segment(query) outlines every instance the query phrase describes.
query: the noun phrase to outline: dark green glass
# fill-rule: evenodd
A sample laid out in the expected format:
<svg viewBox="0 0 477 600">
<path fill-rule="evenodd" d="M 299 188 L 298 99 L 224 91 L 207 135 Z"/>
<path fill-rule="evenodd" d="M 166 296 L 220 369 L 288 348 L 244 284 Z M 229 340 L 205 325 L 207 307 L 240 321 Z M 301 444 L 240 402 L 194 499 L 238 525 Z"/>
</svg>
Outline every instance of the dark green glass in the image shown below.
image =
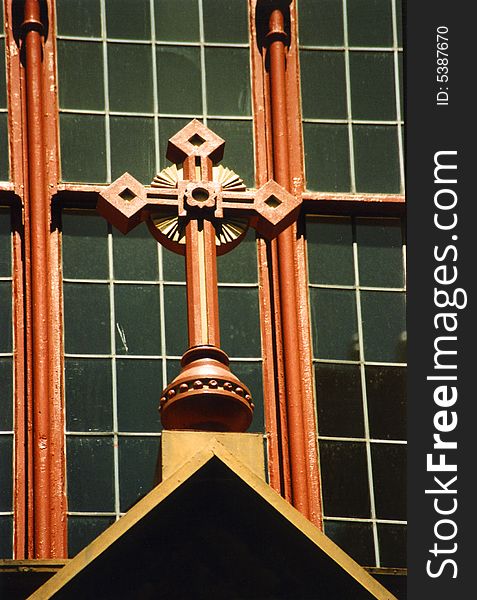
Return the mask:
<svg viewBox="0 0 477 600">
<path fill-rule="evenodd" d="M 197 42 L 200 40 L 198 0 L 154 0 L 155 14 L 156 39 L 166 41 L 193 41 Z"/>
<path fill-rule="evenodd" d="M 346 125 L 304 123 L 305 162 L 306 168 L 307 189 L 334 192 L 350 192 L 350 174 L 349 141 L 348 129 Z"/>
<path fill-rule="evenodd" d="M 114 511 L 114 476 L 113 453 L 113 437 L 67 436 L 67 475 L 68 507 L 70 511 L 79 512 L 105 512 Z"/>
<path fill-rule="evenodd" d="M 353 0 L 347 3 L 348 23 L 348 38 L 350 46 L 383 47 L 393 47 L 392 20 L 392 11 L 391 0 Z"/>
<path fill-rule="evenodd" d="M 358 254 L 360 286 L 388 287 L 402 287 L 404 283 L 401 223 L 399 219 L 356 219 L 356 236 L 358 247 Z"/>
<path fill-rule="evenodd" d="M 321 284 L 354 285 L 355 281 L 353 259 L 353 237 L 351 219 L 347 217 L 326 217 L 314 218 L 309 216 L 306 221 L 306 231 L 309 277 L 310 283 Z"/>
<path fill-rule="evenodd" d="M 373 469 L 373 477 L 375 496 L 376 516 L 381 519 L 406 520 L 406 445 L 402 444 L 371 444 L 371 453 Z"/>
<path fill-rule="evenodd" d="M 112 368 L 111 361 L 107 359 L 87 359 L 65 358 L 66 414 L 68 431 L 99 431 L 103 432 L 112 431 L 113 423 L 112 392 Z"/>
<path fill-rule="evenodd" d="M 0 516 L 0 558 L 13 558 L 13 516 Z M 1 16 L 1 9 L 0 14 Z"/>
<path fill-rule="evenodd" d="M 13 374 L 12 357 L 0 357 L 0 387 L 1 391 L 0 396 L 0 431 L 9 431 L 13 430 Z"/>
<path fill-rule="evenodd" d="M 246 0 L 234 0 L 231 2 L 223 2 L 223 0 L 203 0 L 204 36 L 206 42 L 225 43 L 248 43 L 249 39 L 248 32 L 248 13 Z"/>
<path fill-rule="evenodd" d="M 403 293 L 383 292 L 361 292 L 361 303 L 364 341 L 364 350 L 365 360 L 369 361 L 392 362 L 406 362 L 406 341 L 407 340 L 405 314 L 405 297 Z"/>
<path fill-rule="evenodd" d="M 249 51 L 245 48 L 214 48 L 205 48 L 207 92 L 207 104 L 208 114 L 215 115 L 229 115 L 246 116 L 251 115 L 251 97 L 249 63 Z"/>
<path fill-rule="evenodd" d="M 343 10 L 341 1 L 333 0 L 300 0 L 299 7 L 299 37 L 301 45 L 339 46 L 343 45 Z"/>
<path fill-rule="evenodd" d="M 0 38 L 0 108 L 6 108 L 7 104 L 6 95 L 6 83 L 5 60 L 5 42 L 4 38 Z"/>
<path fill-rule="evenodd" d="M 345 62 L 343 52 L 331 52 L 311 50 L 301 50 L 300 55 L 303 114 L 304 118 L 318 118 L 335 119 L 347 117 Z"/>
<path fill-rule="evenodd" d="M 163 274 L 164 281 L 169 281 L 174 282 L 181 281 L 185 281 L 185 257 L 168 250 L 164 247 L 162 247 L 162 252 Z"/>
<path fill-rule="evenodd" d="M 160 305 L 159 300 L 159 285 L 148 285 L 118 284 L 114 286 L 115 306 L 116 354 L 148 355 L 161 355 Z"/>
<path fill-rule="evenodd" d="M 155 160 L 155 145 L 154 122 L 153 118 L 131 117 L 118 117 L 110 117 L 111 164 L 112 179 L 114 180 L 126 171 L 132 174 L 136 179 L 145 184 L 149 184 L 156 173 Z"/>
<path fill-rule="evenodd" d="M 105 517 L 97 516 L 93 517 L 89 516 L 68 516 L 68 555 L 71 559 L 86 546 L 96 538 L 115 521 L 115 518 L 110 516 Z"/>
<path fill-rule="evenodd" d="M 0 277 L 11 277 L 11 226 L 10 209 L 0 209 Z"/>
<path fill-rule="evenodd" d="M 119 441 L 119 474 L 120 496 L 120 510 L 125 513 L 136 502 L 154 487 L 154 478 L 159 449 L 159 437 L 126 437 L 120 436 Z"/>
<path fill-rule="evenodd" d="M 407 529 L 406 525 L 392 524 L 385 524 L 377 523 L 380 552 L 381 566 L 386 567 L 406 567 L 407 563 Z"/>
<path fill-rule="evenodd" d="M 400 102 L 401 114 L 401 118 L 405 117 L 404 116 L 405 105 L 404 100 L 404 79 L 403 72 L 404 74 L 403 57 L 403 53 L 399 51 L 398 56 L 399 82 Z"/>
<path fill-rule="evenodd" d="M 108 285 L 98 284 L 88 284 L 64 283 L 65 349 L 67 353 L 90 354 L 107 354 L 111 353 L 109 290 Z"/>
<path fill-rule="evenodd" d="M 126 235 L 125 235 L 113 228 L 113 246 L 114 278 L 117 280 L 139 280 L 158 281 L 158 244 L 149 231 L 145 224 L 141 224 Z"/>
<path fill-rule="evenodd" d="M 360 373 L 359 365 L 328 364 L 315 364 L 315 376 L 317 411 L 318 431 L 321 436 L 350 437 L 364 438 L 363 406 Z"/>
<path fill-rule="evenodd" d="M 376 439 L 406 440 L 406 370 L 402 367 L 366 366 L 366 375 L 367 403 L 369 421 L 370 437 Z"/>
<path fill-rule="evenodd" d="M 403 11 L 402 0 L 396 0 L 396 6 L 397 28 L 397 38 L 398 46 L 401 47 L 403 46 L 403 26 L 402 28 L 403 20 Z"/>
<path fill-rule="evenodd" d="M 167 355 L 172 356 L 181 356 L 188 347 L 187 322 L 186 288 L 183 286 L 168 285 L 164 287 L 165 330 L 166 328 L 166 345 Z"/>
<path fill-rule="evenodd" d="M 374 126 L 356 125 L 353 128 L 356 184 L 357 192 L 394 193 L 400 193 L 399 154 L 397 132 L 397 126 Z"/>
<path fill-rule="evenodd" d="M 240 176 L 248 187 L 253 187 L 255 179 L 254 174 L 253 126 L 251 121 L 227 120 L 218 120 L 208 119 L 208 127 L 221 137 L 226 141 L 225 148 L 224 158 L 220 163 L 236 172 Z"/>
<path fill-rule="evenodd" d="M 222 348 L 231 357 L 261 357 L 261 345 L 259 315 L 258 288 L 240 288 L 224 287 L 219 289 L 219 302 L 220 324 Z"/>
<path fill-rule="evenodd" d="M 231 361 L 230 366 L 232 371 L 249 389 L 251 393 L 254 405 L 255 405 L 252 423 L 247 432 L 265 432 L 263 394 L 262 362 L 249 362 Z"/>
<path fill-rule="evenodd" d="M 57 27 L 58 35 L 62 35 L 92 37 L 101 37 L 101 13 L 100 0 L 56 0 L 56 9 Z"/>
<path fill-rule="evenodd" d="M 342 549 L 361 565 L 372 566 L 375 564 L 375 560 L 373 534 L 371 523 L 349 522 L 325 520 L 324 525 L 325 534 L 330 538 Z"/>
<path fill-rule="evenodd" d="M 63 211 L 62 216 L 62 239 L 63 273 L 64 278 L 87 279 L 109 279 L 108 253 L 108 241 L 107 236 L 108 228 L 107 221 L 93 212 Z"/>
<path fill-rule="evenodd" d="M 345 442 L 321 440 L 319 445 L 324 509 L 324 514 L 328 516 L 370 518 L 370 507 L 366 451 L 366 446 L 364 442 Z"/>
<path fill-rule="evenodd" d="M 157 432 L 161 431 L 160 419 L 158 410 L 160 394 L 164 386 L 162 379 L 162 360 L 116 359 L 117 379 L 117 391 L 118 425 L 120 431 L 149 432 Z"/>
<path fill-rule="evenodd" d="M 180 360 L 176 359 L 168 359 L 167 362 L 167 381 L 170 382 L 180 373 L 181 369 L 181 367 Z"/>
<path fill-rule="evenodd" d="M 233 282 L 244 283 L 257 283 L 257 249 L 254 229 L 249 229 L 245 237 L 238 246 L 228 253 L 218 257 L 218 278 L 220 282 L 233 283 Z"/>
<path fill-rule="evenodd" d="M 0 281 L 0 316 L 1 314 L 0 323 L 0 352 L 12 352 L 13 347 L 12 343 L 12 287 L 10 281 Z"/>
<path fill-rule="evenodd" d="M 108 38 L 131 39 L 145 40 L 151 39 L 150 0 L 114 0 L 106 3 L 106 26 Z"/>
<path fill-rule="evenodd" d="M 202 93 L 200 49 L 196 47 L 168 46 L 157 46 L 158 107 L 160 113 L 187 114 L 198 115 L 202 113 Z"/>
<path fill-rule="evenodd" d="M 9 181 L 9 163 L 8 132 L 8 128 L 7 113 L 0 113 L 0 181 Z"/>
<path fill-rule="evenodd" d="M 159 155 L 161 169 L 172 164 L 166 158 L 167 147 L 168 145 L 168 140 L 172 137 L 190 122 L 190 119 L 162 118 L 159 121 L 159 146 L 160 150 Z"/>
<path fill-rule="evenodd" d="M 310 288 L 310 297 L 314 354 L 315 358 L 324 358 L 346 360 L 359 360 L 358 332 L 357 328 L 355 295 L 354 291 L 347 291 L 331 289 L 320 289 Z"/>
<path fill-rule="evenodd" d="M 13 435 L 0 435 L 0 507 L 0 511 L 5 512 L 13 510 L 13 498 L 12 494 L 13 490 Z"/>
<path fill-rule="evenodd" d="M 394 57 L 392 53 L 386 52 L 350 52 L 350 76 L 352 113 L 353 119 L 364 120 L 396 120 L 395 80 L 394 75 Z"/>
<path fill-rule="evenodd" d="M 58 40 L 58 50 L 59 98 L 60 108 L 90 110 L 103 110 L 105 105 L 104 96 L 102 43 L 96 42 L 79 42 L 68 40 Z"/>
<path fill-rule="evenodd" d="M 153 101 L 153 89 L 151 48 L 149 45 L 108 43 L 109 103 L 111 111 L 143 112 L 152 113 L 154 108 Z"/>
<path fill-rule="evenodd" d="M 69 114 L 60 114 L 61 156 L 62 180 L 70 182 L 106 182 L 105 118 L 99 115 Z"/>
</svg>

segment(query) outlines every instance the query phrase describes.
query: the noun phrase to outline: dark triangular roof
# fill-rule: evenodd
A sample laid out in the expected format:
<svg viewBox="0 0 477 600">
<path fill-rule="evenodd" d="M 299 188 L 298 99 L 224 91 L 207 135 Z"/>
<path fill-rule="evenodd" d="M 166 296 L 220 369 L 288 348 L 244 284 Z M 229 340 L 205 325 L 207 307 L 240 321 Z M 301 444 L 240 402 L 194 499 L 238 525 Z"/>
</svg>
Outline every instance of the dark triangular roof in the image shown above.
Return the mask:
<svg viewBox="0 0 477 600">
<path fill-rule="evenodd" d="M 223 599 L 293 600 L 395 598 L 345 553 L 265 483 L 231 455 L 215 440 L 208 448 L 202 450 L 140 501 L 122 518 L 91 543 L 51 579 L 31 596 L 32 600 L 51 598 L 108 598 Z"/>
</svg>

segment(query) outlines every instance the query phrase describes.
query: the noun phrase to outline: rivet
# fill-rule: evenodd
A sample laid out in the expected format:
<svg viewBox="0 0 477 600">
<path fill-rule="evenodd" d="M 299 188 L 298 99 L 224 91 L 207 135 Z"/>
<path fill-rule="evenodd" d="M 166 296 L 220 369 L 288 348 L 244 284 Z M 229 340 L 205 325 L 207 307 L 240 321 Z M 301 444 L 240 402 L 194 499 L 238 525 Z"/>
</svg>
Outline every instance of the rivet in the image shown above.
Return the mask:
<svg viewBox="0 0 477 600">
<path fill-rule="evenodd" d="M 170 389 L 167 394 L 169 398 L 173 398 L 176 394 L 176 393 L 174 389 Z"/>
<path fill-rule="evenodd" d="M 199 380 L 197 380 L 193 383 L 193 387 L 196 389 L 201 389 L 203 386 L 203 382 Z"/>
<path fill-rule="evenodd" d="M 246 393 L 245 398 L 248 402 L 251 402 L 252 399 L 250 395 L 248 393 L 247 395 Z"/>
<path fill-rule="evenodd" d="M 235 393 L 241 396 L 245 395 L 244 394 L 244 390 L 240 387 L 236 387 L 235 389 Z"/>
<path fill-rule="evenodd" d="M 225 382 L 223 386 L 223 388 L 227 391 L 232 391 L 233 389 L 233 385 L 229 382 Z"/>
<path fill-rule="evenodd" d="M 189 388 L 187 383 L 184 383 L 179 386 L 179 391 L 183 393 L 188 391 Z"/>
<path fill-rule="evenodd" d="M 167 400 L 165 396 L 163 396 L 162 398 L 161 396 L 160 403 L 162 406 Z"/>
<path fill-rule="evenodd" d="M 218 387 L 218 382 L 215 380 L 210 380 L 209 383 L 209 387 L 215 388 Z"/>
</svg>

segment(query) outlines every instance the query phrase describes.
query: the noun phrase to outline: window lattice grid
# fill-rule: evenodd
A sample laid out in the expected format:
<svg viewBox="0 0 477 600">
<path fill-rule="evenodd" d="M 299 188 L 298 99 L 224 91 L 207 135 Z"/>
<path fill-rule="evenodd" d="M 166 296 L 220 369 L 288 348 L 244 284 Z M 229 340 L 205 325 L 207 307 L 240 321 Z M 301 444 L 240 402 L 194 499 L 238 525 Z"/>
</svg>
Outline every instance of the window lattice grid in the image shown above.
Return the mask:
<svg viewBox="0 0 477 600">
<path fill-rule="evenodd" d="M 105 221 L 92 212 L 65 210 L 62 216 L 65 338 L 65 388 L 70 554 L 74 554 L 123 513 L 144 493 L 151 490 L 161 431 L 158 407 L 161 390 L 180 370 L 180 357 L 187 347 L 187 324 L 184 258 L 165 250 L 152 238 L 145 225 L 125 236 L 112 230 Z M 256 407 L 251 431 L 263 432 L 262 365 L 260 339 L 256 250 L 253 233 L 235 249 L 218 260 L 219 296 L 222 347 L 230 355 L 232 371 L 250 387 Z"/>
<path fill-rule="evenodd" d="M 13 520 L 13 471 L 14 449 L 14 410 L 13 356 L 14 352 L 12 310 L 12 249 L 11 216 L 9 209 L 0 207 L 0 371 L 0 558 L 12 558 Z"/>
<path fill-rule="evenodd" d="M 9 179 L 8 142 L 8 125 L 7 102 L 6 77 L 6 55 L 5 38 L 3 12 L 3 3 L 0 9 L 0 181 L 6 181 Z"/>
<path fill-rule="evenodd" d="M 405 352 L 406 338 L 404 304 L 405 282 L 405 240 L 400 219 L 388 218 L 308 217 L 306 221 L 318 428 L 323 497 L 325 532 L 362 564 L 381 567 L 401 567 L 405 565 L 405 462 L 406 458 L 405 395 Z"/>
<path fill-rule="evenodd" d="M 217 8 L 218 0 L 141 0 L 134 3 L 76 0 L 73 6 L 68 0 L 57 0 L 60 120 L 63 181 L 110 182 L 127 170 L 145 184 L 162 168 L 168 139 L 193 118 L 198 118 L 226 140 L 225 164 L 235 170 L 250 186 L 253 182 L 253 159 L 247 2 L 243 0 Z"/>
<path fill-rule="evenodd" d="M 403 120 L 404 109 L 403 98 L 402 6 L 400 0 L 299 0 L 299 27 L 305 160 L 308 188 L 332 192 L 404 193 Z"/>
</svg>

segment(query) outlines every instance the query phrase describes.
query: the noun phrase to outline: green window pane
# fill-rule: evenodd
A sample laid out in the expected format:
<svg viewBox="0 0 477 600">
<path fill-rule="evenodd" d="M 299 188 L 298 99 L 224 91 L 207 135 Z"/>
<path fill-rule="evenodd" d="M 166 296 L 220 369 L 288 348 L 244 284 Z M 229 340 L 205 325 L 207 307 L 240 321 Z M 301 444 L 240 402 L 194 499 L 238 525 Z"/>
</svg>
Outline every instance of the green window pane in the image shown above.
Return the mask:
<svg viewBox="0 0 477 600">
<path fill-rule="evenodd" d="M 308 217 L 306 221 L 306 230 L 309 276 L 310 283 L 320 284 L 351 285 L 355 283 L 353 256 L 353 238 L 351 218 L 329 217 L 312 218 Z"/>
<path fill-rule="evenodd" d="M 402 444 L 380 444 L 371 444 L 371 451 L 373 470 L 373 479 L 375 491 L 376 514 L 377 518 L 385 519 L 402 520 L 406 520 L 406 445 Z"/>
<path fill-rule="evenodd" d="M 13 363 L 11 357 L 0 357 L 0 364 L 0 431 L 9 431 L 13 430 Z"/>
<path fill-rule="evenodd" d="M 162 360 L 135 360 L 117 359 L 116 363 L 117 375 L 118 427 L 120 431 L 155 432 L 159 432 L 161 427 L 158 409 L 161 390 L 164 386 L 162 379 Z"/>
<path fill-rule="evenodd" d="M 145 184 L 149 184 L 156 173 L 155 160 L 155 145 L 154 122 L 153 118 L 127 117 L 110 117 L 111 165 L 112 179 L 114 180 L 126 171 L 132 174 L 136 179 Z"/>
<path fill-rule="evenodd" d="M 398 59 L 399 81 L 400 102 L 401 112 L 401 116 L 403 116 L 404 112 L 405 105 L 404 100 L 404 84 L 403 75 L 404 71 L 403 62 L 403 53 L 399 51 L 398 55 Z"/>
<path fill-rule="evenodd" d="M 5 42 L 4 38 L 0 38 L 0 108 L 6 108 L 7 104 L 6 95 L 6 83 L 5 60 Z"/>
<path fill-rule="evenodd" d="M 101 37 L 101 15 L 100 0 L 56 0 L 56 6 L 57 30 L 59 35 L 81 36 L 88 37 Z"/>
<path fill-rule="evenodd" d="M 180 360 L 176 359 L 168 359 L 167 362 L 167 381 L 170 382 L 177 376 L 178 376 L 181 371 L 181 367 Z"/>
<path fill-rule="evenodd" d="M 172 164 L 165 159 L 167 151 L 168 140 L 189 123 L 191 119 L 161 118 L 159 121 L 159 154 L 161 169 Z"/>
<path fill-rule="evenodd" d="M 13 554 L 13 516 L 0 516 L 0 558 L 12 558 Z"/>
<path fill-rule="evenodd" d="M 302 77 L 302 102 L 304 118 L 321 118 L 334 119 L 347 117 L 346 88 L 344 53 L 340 52 L 309 51 L 303 50 L 300 54 L 300 58 Z"/>
<path fill-rule="evenodd" d="M 315 373 L 318 429 L 320 435 L 325 436 L 352 437 L 364 437 L 364 430 L 363 409 L 360 370 L 358 365 L 323 364 L 315 364 Z"/>
<path fill-rule="evenodd" d="M 65 283 L 64 289 L 65 348 L 67 353 L 92 354 L 109 354 L 111 350 L 110 329 L 109 289 L 107 285 L 97 284 L 87 284 Z"/>
<path fill-rule="evenodd" d="M 0 507 L 0 511 L 12 511 L 13 507 L 13 435 L 0 435 Z"/>
<path fill-rule="evenodd" d="M 392 47 L 393 43 L 392 26 L 392 11 L 391 0 L 353 0 L 347 3 L 349 46 L 386 47 Z"/>
<path fill-rule="evenodd" d="M 402 25 L 403 19 L 403 13 L 402 0 L 396 0 L 396 6 L 397 28 L 397 36 L 398 46 L 401 47 L 403 46 L 403 29 Z"/>
<path fill-rule="evenodd" d="M 358 247 L 358 254 L 360 285 L 364 286 L 389 287 L 402 287 L 404 283 L 401 222 L 397 219 L 356 219 L 356 235 Z"/>
<path fill-rule="evenodd" d="M 82 42 L 58 40 L 59 86 L 59 100 L 61 109 L 104 110 L 104 103 L 103 64 L 102 44 L 94 42 Z"/>
<path fill-rule="evenodd" d="M 96 538 L 115 521 L 114 517 L 103 517 L 99 516 L 95 517 L 85 516 L 68 516 L 68 555 L 71 559 L 86 546 Z"/>
<path fill-rule="evenodd" d="M 394 362 L 406 362 L 406 333 L 405 310 L 405 297 L 403 293 L 381 292 L 361 292 L 361 303 L 363 327 L 365 361 Z"/>
<path fill-rule="evenodd" d="M 75 181 L 106 182 L 106 170 L 105 125 L 103 116 L 96 115 L 60 114 L 60 121 L 62 181 Z"/>
<path fill-rule="evenodd" d="M 165 324 L 166 332 L 166 347 L 168 355 L 177 356 L 181 356 L 188 347 L 186 290 L 185 286 L 180 286 L 166 285 L 164 289 Z"/>
<path fill-rule="evenodd" d="M 311 288 L 310 293 L 314 357 L 347 360 L 359 360 L 359 351 L 355 299 L 354 291 L 348 291 L 329 289 L 317 289 Z"/>
<path fill-rule="evenodd" d="M 248 387 L 251 393 L 254 405 L 255 405 L 252 423 L 247 432 L 261 432 L 265 431 L 263 397 L 263 390 L 262 367 L 261 362 L 245 362 L 231 361 L 230 366 L 231 371 Z"/>
<path fill-rule="evenodd" d="M 152 355 L 161 354 L 160 308 L 159 303 L 159 288 L 155 285 L 128 285 L 115 285 L 114 293 L 115 297 L 115 307 L 116 353 L 121 354 Z"/>
<path fill-rule="evenodd" d="M 218 257 L 218 278 L 220 282 L 229 283 L 237 282 L 242 283 L 257 283 L 257 249 L 254 230 L 249 229 L 244 239 L 236 248 L 224 255 Z"/>
<path fill-rule="evenodd" d="M 10 281 L 0 281 L 0 316 L 1 314 L 0 323 L 0 352 L 12 352 L 12 289 Z"/>
<path fill-rule="evenodd" d="M 68 507 L 70 511 L 79 512 L 101 512 L 114 511 L 113 456 L 113 437 L 69 436 L 67 440 L 67 475 Z"/>
<path fill-rule="evenodd" d="M 230 168 L 240 176 L 248 187 L 254 186 L 254 154 L 252 130 L 252 121 L 224 120 L 218 120 L 208 119 L 208 127 L 211 129 L 226 141 L 224 158 L 220 163 Z"/>
<path fill-rule="evenodd" d="M 156 39 L 166 41 L 200 41 L 198 0 L 154 0 L 156 32 Z"/>
<path fill-rule="evenodd" d="M 205 48 L 207 91 L 207 101 L 208 113 L 214 115 L 235 115 L 239 116 L 251 114 L 251 98 L 249 64 L 249 51 L 245 48 L 232 48 Z"/>
<path fill-rule="evenodd" d="M 352 114 L 354 119 L 369 120 L 396 120 L 395 82 L 394 75 L 394 54 L 381 52 L 351 52 L 350 57 L 350 73 Z"/>
<path fill-rule="evenodd" d="M 142 224 L 125 235 L 113 228 L 113 248 L 114 278 L 117 280 L 141 280 L 158 281 L 158 244 L 152 236 L 145 224 Z"/>
<path fill-rule="evenodd" d="M 159 438 L 142 437 L 119 437 L 119 470 L 120 492 L 120 510 L 125 512 L 136 502 L 154 487 L 154 478 L 159 448 Z"/>
<path fill-rule="evenodd" d="M 335 125 L 304 123 L 305 157 L 307 184 L 307 189 L 335 192 L 345 192 L 350 190 L 350 176 L 349 143 L 348 129 L 346 125 Z"/>
<path fill-rule="evenodd" d="M 185 281 L 185 257 L 177 254 L 162 247 L 163 276 L 164 280 L 174 282 L 181 281 Z"/>
<path fill-rule="evenodd" d="M 151 113 L 153 109 L 152 57 L 150 45 L 108 43 L 109 102 L 111 111 L 147 112 Z"/>
<path fill-rule="evenodd" d="M 406 440 L 406 372 L 404 368 L 400 367 L 366 366 L 366 382 L 370 437 L 376 439 L 383 439 Z"/>
<path fill-rule="evenodd" d="M 357 191 L 362 192 L 393 193 L 400 193 L 400 181 L 398 148 L 397 127 L 387 126 L 374 126 L 357 125 L 353 126 L 356 183 Z"/>
<path fill-rule="evenodd" d="M 10 210 L 6 210 L 0 209 L 0 277 L 11 277 L 11 231 Z"/>
<path fill-rule="evenodd" d="M 330 538 L 356 561 L 361 565 L 375 565 L 374 545 L 372 527 L 371 523 L 349 522 L 335 521 L 325 520 L 324 525 L 326 535 Z"/>
<path fill-rule="evenodd" d="M 304 45 L 339 46 L 343 45 L 343 9 L 341 1 L 333 0 L 300 0 L 299 5 L 299 33 L 300 43 Z"/>
<path fill-rule="evenodd" d="M 405 567 L 407 564 L 407 529 L 405 525 L 393 524 L 383 524 L 379 523 L 377 526 L 378 530 L 378 536 L 380 548 L 381 565 L 384 567 Z"/>
<path fill-rule="evenodd" d="M 259 318 L 258 289 L 225 287 L 227 288 L 219 288 L 219 304 L 221 339 L 222 347 L 227 354 L 232 357 L 256 357 L 261 356 L 261 344 Z"/>
<path fill-rule="evenodd" d="M 112 381 L 111 362 L 106 359 L 87 359 L 65 358 L 65 367 L 66 406 L 67 426 L 67 431 L 111 431 L 113 422 L 112 395 Z"/>
<path fill-rule="evenodd" d="M 248 43 L 248 21 L 247 0 L 234 0 L 231 2 L 223 2 L 223 0 L 203 0 L 204 36 L 206 42 Z"/>
<path fill-rule="evenodd" d="M 200 56 L 200 49 L 195 47 L 157 46 L 157 53 L 158 101 L 159 112 L 175 114 L 202 114 L 202 90 Z"/>
<path fill-rule="evenodd" d="M 108 229 L 107 222 L 101 217 L 92 213 L 87 214 L 83 212 L 63 211 L 62 216 L 62 238 L 63 274 L 64 278 L 88 279 L 105 279 L 109 278 L 108 269 L 108 250 L 107 233 Z"/>
<path fill-rule="evenodd" d="M 321 440 L 320 445 L 320 462 L 321 466 L 324 513 L 328 516 L 344 517 L 345 516 L 365 518 L 370 518 L 370 506 L 367 470 L 366 448 L 365 443 L 329 441 Z"/>
<path fill-rule="evenodd" d="M 0 113 L 0 180 L 5 181 L 9 180 L 9 164 L 8 141 L 8 134 L 7 113 Z"/>
<path fill-rule="evenodd" d="M 106 3 L 106 26 L 108 38 L 139 39 L 151 39 L 150 0 L 114 0 Z"/>
</svg>

